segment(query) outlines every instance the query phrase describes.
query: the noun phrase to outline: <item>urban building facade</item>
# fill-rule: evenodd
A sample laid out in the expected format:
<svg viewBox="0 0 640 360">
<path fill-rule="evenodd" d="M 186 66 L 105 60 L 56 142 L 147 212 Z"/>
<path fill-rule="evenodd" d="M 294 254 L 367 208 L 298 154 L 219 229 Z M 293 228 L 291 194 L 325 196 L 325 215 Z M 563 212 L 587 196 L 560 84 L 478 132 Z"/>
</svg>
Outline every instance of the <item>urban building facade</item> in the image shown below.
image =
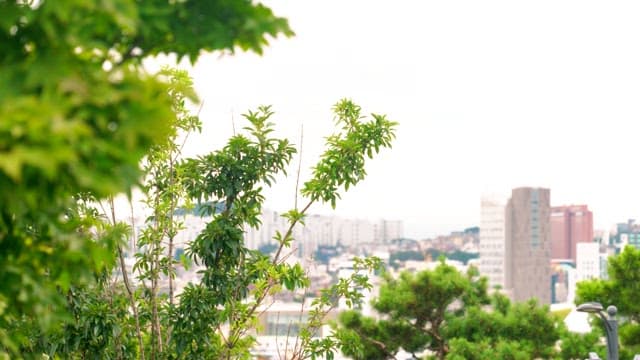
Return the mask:
<svg viewBox="0 0 640 360">
<path fill-rule="evenodd" d="M 300 223 L 295 226 L 292 234 L 294 239 L 290 248 L 295 251 L 296 255 L 301 258 L 311 258 L 320 247 L 334 247 L 339 246 L 349 248 L 355 248 L 367 244 L 388 244 L 393 240 L 403 238 L 403 222 L 383 219 L 374 220 L 341 218 L 336 216 L 314 215 L 307 215 L 304 220 L 304 224 Z M 277 212 L 265 209 L 262 214 L 260 227 L 256 228 L 246 227 L 245 232 L 245 240 L 248 248 L 255 249 L 268 244 L 275 244 L 273 237 L 277 231 L 285 233 L 289 225 L 285 219 Z"/>
<path fill-rule="evenodd" d="M 505 219 L 505 286 L 513 301 L 525 301 L 531 298 L 537 298 L 540 303 L 549 304 L 551 300 L 551 273 L 550 268 L 551 252 L 550 201 L 550 189 L 523 187 L 512 190 L 512 195 L 506 204 Z"/>
<path fill-rule="evenodd" d="M 612 239 L 614 243 L 617 248 L 618 253 L 622 251 L 625 246 L 629 245 L 633 246 L 638 249 L 640 249 L 640 224 L 636 223 L 635 219 L 630 219 L 625 223 L 618 223 L 616 226 L 616 232 Z"/>
<path fill-rule="evenodd" d="M 577 260 L 576 264 L 577 278 L 578 281 L 593 279 L 601 277 L 600 266 L 601 261 L 600 252 L 600 244 L 593 242 L 589 243 L 581 243 L 577 244 Z"/>
<path fill-rule="evenodd" d="M 497 196 L 484 196 L 481 201 L 481 213 L 479 237 L 479 272 L 488 279 L 489 284 L 489 288 L 505 288 L 505 229 L 505 201 Z"/>
<path fill-rule="evenodd" d="M 551 255 L 552 259 L 570 259 L 576 265 L 577 247 L 578 243 L 592 243 L 594 238 L 593 221 L 593 215 L 586 205 L 570 205 L 568 206 L 559 206 L 551 208 Z"/>
</svg>

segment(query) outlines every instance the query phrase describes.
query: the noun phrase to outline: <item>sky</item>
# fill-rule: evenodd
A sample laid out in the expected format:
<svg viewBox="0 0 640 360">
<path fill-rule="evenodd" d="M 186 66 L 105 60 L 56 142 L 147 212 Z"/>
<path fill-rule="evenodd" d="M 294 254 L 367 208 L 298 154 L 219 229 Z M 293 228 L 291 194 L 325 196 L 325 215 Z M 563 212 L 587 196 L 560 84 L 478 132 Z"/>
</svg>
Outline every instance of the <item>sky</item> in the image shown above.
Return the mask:
<svg viewBox="0 0 640 360">
<path fill-rule="evenodd" d="M 595 228 L 608 229 L 614 223 L 640 217 L 640 121 L 640 1 L 449 1 L 302 0 L 267 2 L 277 15 L 287 17 L 296 37 L 273 39 L 262 56 L 245 52 L 232 55 L 209 54 L 201 57 L 190 71 L 203 104 L 199 115 L 205 126 L 201 134 L 191 137 L 185 155 L 201 154 L 221 147 L 229 136 L 246 124 L 240 115 L 265 103 L 273 106 L 277 135 L 290 138 L 298 147 L 302 143 L 302 182 L 322 151 L 325 137 L 335 131 L 331 108 L 340 98 L 349 98 L 362 106 L 364 114 L 380 113 L 399 123 L 393 149 L 385 150 L 367 165 L 368 178 L 345 194 L 335 209 L 316 205 L 310 212 L 355 218 L 403 220 L 406 237 L 419 239 L 479 225 L 481 196 L 490 193 L 507 197 L 515 186 L 538 186 L 551 188 L 551 205 L 587 204 L 594 213 Z M 280 211 L 290 209 L 294 203 L 297 157 L 285 178 L 267 192 L 267 207 Z"/>
</svg>

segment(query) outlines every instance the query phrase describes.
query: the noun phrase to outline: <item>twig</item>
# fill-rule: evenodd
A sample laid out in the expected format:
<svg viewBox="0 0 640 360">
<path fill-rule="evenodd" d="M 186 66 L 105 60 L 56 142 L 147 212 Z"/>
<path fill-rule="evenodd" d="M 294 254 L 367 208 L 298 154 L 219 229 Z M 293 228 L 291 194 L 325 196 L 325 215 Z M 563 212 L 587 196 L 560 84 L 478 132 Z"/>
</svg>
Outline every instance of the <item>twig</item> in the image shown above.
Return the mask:
<svg viewBox="0 0 640 360">
<path fill-rule="evenodd" d="M 176 153 L 175 158 L 171 159 L 174 161 L 177 161 L 178 156 L 182 154 L 183 149 L 186 144 L 186 142 L 188 138 L 192 131 L 187 131 L 181 145 Z M 200 114 L 204 104 L 204 99 L 201 103 L 197 113 L 196 116 L 197 117 L 199 118 Z"/>
<path fill-rule="evenodd" d="M 131 234 L 132 243 L 132 247 L 131 251 L 135 251 L 137 248 L 137 235 L 135 225 L 133 204 L 131 200 L 129 200 L 130 214 Z"/>
<path fill-rule="evenodd" d="M 298 220 L 293 220 L 295 221 L 291 222 L 289 227 L 283 239 L 287 239 L 291 234 L 295 225 L 300 221 Z M 273 264 L 277 264 L 279 256 L 281 252 L 284 247 L 284 242 L 281 242 L 281 243 L 276 253 L 272 262 Z M 300 214 L 304 215 L 306 212 L 314 202 L 314 200 L 310 200 L 308 204 L 304 207 Z"/>
<path fill-rule="evenodd" d="M 235 123 L 234 118 L 233 107 L 231 110 L 231 120 L 233 136 L 237 135 L 236 134 L 235 127 Z"/>
<path fill-rule="evenodd" d="M 125 264 L 121 245 L 118 245 L 117 248 L 120 265 L 124 283 L 127 293 L 132 311 L 134 316 L 136 329 L 136 333 L 138 340 L 141 359 L 145 359 L 144 349 L 144 345 L 141 332 L 138 313 L 133 292 L 128 276 Z M 115 208 L 113 200 L 113 197 L 109 197 L 109 201 L 111 209 L 111 219 L 115 225 L 116 221 L 115 216 Z M 132 223 L 132 233 L 135 233 L 135 229 L 133 226 L 133 208 L 131 204 L 131 211 L 132 215 L 131 219 Z"/>
<path fill-rule="evenodd" d="M 299 349 L 300 332 L 300 328 L 301 328 L 300 324 L 302 323 L 302 319 L 304 312 L 305 299 L 305 295 L 303 295 L 299 314 L 298 321 L 299 330 L 297 336 L 296 334 L 296 339 L 293 352 L 294 356 L 294 358 L 296 357 L 300 358 L 301 356 L 302 348 L 302 344 L 300 344 L 300 348 Z M 308 277 L 308 272 L 307 275 Z"/>
<path fill-rule="evenodd" d="M 294 204 L 294 209 L 297 210 L 298 208 L 298 195 L 300 178 L 300 174 L 302 162 L 303 139 L 303 124 L 301 124 L 300 135 L 300 144 L 298 156 L 299 156 L 299 160 L 297 172 L 295 191 Z"/>
<path fill-rule="evenodd" d="M 389 357 L 393 359 L 397 359 L 394 355 L 394 354 L 389 351 L 384 343 L 365 335 L 360 331 L 356 329 L 353 330 L 360 336 L 360 337 L 365 339 L 370 342 L 377 347 Z"/>
</svg>

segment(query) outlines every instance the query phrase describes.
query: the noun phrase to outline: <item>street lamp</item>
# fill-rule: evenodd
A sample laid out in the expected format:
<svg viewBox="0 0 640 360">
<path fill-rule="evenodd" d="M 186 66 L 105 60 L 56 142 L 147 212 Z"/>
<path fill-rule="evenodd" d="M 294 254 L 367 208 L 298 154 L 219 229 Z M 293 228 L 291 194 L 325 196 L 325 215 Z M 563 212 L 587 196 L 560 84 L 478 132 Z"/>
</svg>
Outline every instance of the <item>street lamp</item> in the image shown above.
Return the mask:
<svg viewBox="0 0 640 360">
<path fill-rule="evenodd" d="M 578 305 L 577 311 L 597 314 L 604 322 L 607 339 L 608 360 L 619 360 L 618 347 L 618 324 L 615 316 L 617 312 L 617 308 L 611 304 L 606 311 L 609 316 L 604 315 L 603 306 L 597 302 L 588 302 Z"/>
</svg>

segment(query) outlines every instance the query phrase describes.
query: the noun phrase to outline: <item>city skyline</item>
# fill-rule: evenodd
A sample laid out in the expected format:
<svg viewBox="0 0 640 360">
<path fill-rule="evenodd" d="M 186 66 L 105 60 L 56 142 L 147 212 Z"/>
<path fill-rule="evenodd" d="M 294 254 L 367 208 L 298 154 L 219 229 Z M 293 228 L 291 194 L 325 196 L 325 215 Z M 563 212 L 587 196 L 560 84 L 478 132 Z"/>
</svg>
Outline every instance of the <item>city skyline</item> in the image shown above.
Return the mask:
<svg viewBox="0 0 640 360">
<path fill-rule="evenodd" d="M 232 56 L 206 55 L 190 71 L 202 101 L 203 134 L 192 137 L 186 155 L 192 155 L 218 148 L 235 130 L 242 127 L 241 114 L 262 104 L 272 104 L 279 133 L 299 145 L 301 127 L 304 123 L 302 180 L 322 150 L 323 138 L 332 132 L 331 105 L 344 96 L 363 106 L 363 113 L 385 113 L 400 125 L 394 147 L 367 165 L 368 178 L 345 194 L 334 212 L 341 216 L 403 220 L 407 237 L 419 239 L 480 224 L 480 198 L 487 193 L 509 194 L 512 188 L 527 186 L 551 188 L 551 205 L 587 204 L 593 212 L 594 228 L 608 230 L 613 224 L 640 217 L 640 189 L 634 182 L 632 168 L 638 152 L 634 126 L 640 116 L 636 101 L 640 94 L 640 49 L 629 45 L 638 42 L 640 3 L 601 4 L 577 1 L 524 3 L 503 1 L 426 3 L 369 1 L 329 2 L 269 3 L 277 14 L 287 17 L 297 34 L 295 38 L 274 40 L 263 56 L 239 53 Z M 281 212 L 294 206 L 295 175 L 278 183 L 267 195 L 267 206 Z M 332 209 L 314 206 L 312 213 L 328 214 Z M 297 158 L 288 173 L 296 174 Z"/>
</svg>

